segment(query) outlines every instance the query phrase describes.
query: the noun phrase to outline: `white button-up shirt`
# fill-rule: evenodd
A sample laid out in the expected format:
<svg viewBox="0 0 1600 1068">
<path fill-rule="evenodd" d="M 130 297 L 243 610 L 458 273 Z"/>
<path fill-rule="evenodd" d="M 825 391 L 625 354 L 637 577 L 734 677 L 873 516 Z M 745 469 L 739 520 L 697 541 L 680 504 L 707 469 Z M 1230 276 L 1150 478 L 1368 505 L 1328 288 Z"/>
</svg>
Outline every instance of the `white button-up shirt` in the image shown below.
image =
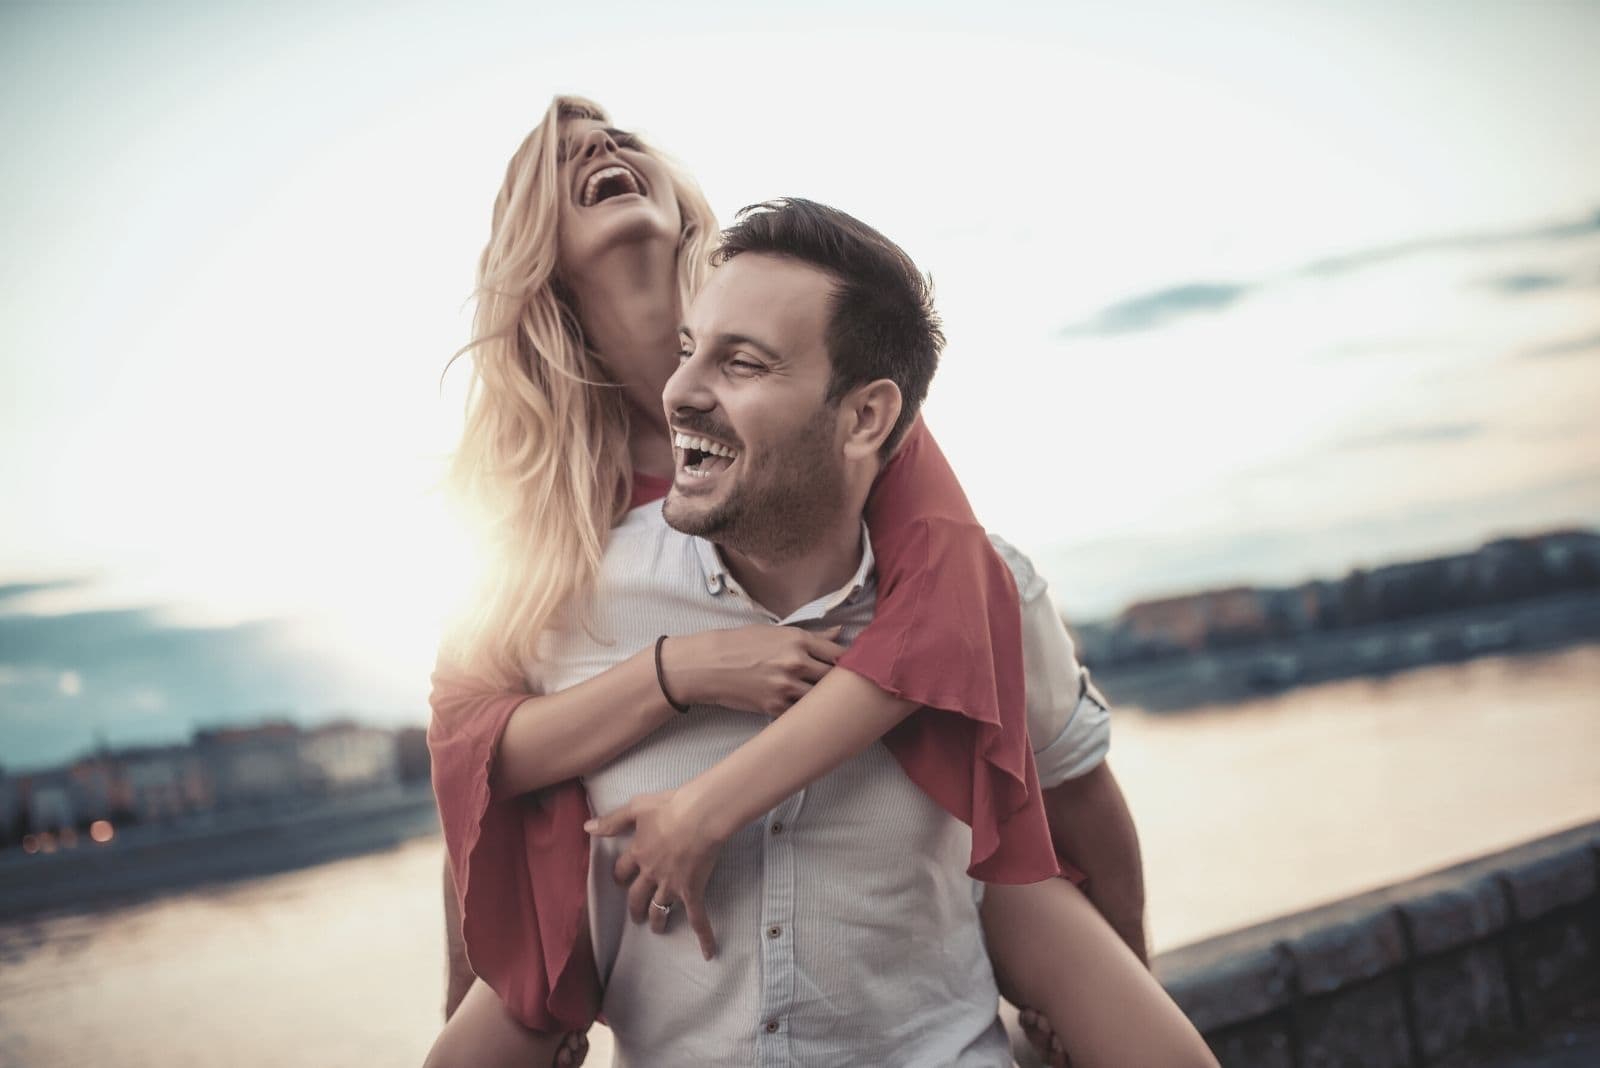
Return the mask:
<svg viewBox="0 0 1600 1068">
<path fill-rule="evenodd" d="M 997 994 L 978 919 L 981 886 L 967 877 L 971 830 L 929 800 L 878 742 L 729 838 L 707 885 L 705 907 L 719 943 L 719 956 L 706 963 L 680 911 L 663 936 L 629 920 L 625 892 L 610 875 L 627 838 L 595 839 L 592 845 L 588 911 L 608 1022 L 615 1033 L 618 1066 L 1011 1065 L 1009 1046 L 997 1018 Z M 612 533 L 587 621 L 548 638 L 530 679 L 541 692 L 555 692 L 598 674 L 665 635 L 772 622 L 815 630 L 841 624 L 846 645 L 870 622 L 876 598 L 872 554 L 864 532 L 862 563 L 848 584 L 780 619 L 746 596 L 709 543 L 671 530 L 655 505 L 634 509 Z M 1070 641 L 1031 563 L 996 538 L 1022 593 L 1029 732 L 1045 787 L 1086 772 L 1102 761 L 1109 743 L 1108 714 L 1076 662 Z M 640 794 L 675 788 L 712 766 L 764 727 L 763 716 L 698 705 L 584 780 L 594 812 L 609 812 Z"/>
</svg>

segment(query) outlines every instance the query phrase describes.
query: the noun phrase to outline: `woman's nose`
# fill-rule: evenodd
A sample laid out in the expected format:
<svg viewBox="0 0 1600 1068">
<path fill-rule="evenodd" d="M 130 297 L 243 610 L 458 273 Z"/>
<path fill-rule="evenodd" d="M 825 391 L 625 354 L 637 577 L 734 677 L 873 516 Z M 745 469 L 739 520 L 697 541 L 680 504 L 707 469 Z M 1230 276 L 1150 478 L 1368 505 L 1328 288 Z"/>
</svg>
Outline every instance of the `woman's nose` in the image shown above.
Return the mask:
<svg viewBox="0 0 1600 1068">
<path fill-rule="evenodd" d="M 590 131 L 582 140 L 579 155 L 581 160 L 587 161 L 600 154 L 609 153 L 616 154 L 617 146 L 606 130 L 602 128 Z"/>
</svg>

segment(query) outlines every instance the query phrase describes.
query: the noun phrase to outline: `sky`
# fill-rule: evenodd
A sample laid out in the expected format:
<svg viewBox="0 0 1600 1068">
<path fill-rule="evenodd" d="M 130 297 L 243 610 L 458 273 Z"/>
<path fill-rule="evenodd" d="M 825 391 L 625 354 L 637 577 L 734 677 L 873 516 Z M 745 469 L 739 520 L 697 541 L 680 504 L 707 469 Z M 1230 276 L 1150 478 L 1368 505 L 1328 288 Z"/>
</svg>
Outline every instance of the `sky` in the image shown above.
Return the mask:
<svg viewBox="0 0 1600 1068">
<path fill-rule="evenodd" d="M 1099 618 L 1140 597 L 1238 581 L 1283 583 L 1555 526 L 1600 524 L 1600 108 L 1600 3 L 1301 3 L 809 4 L 804 17 L 729 4 L 539 4 L 0 3 L 0 595 L 0 766 L 58 761 L 102 736 L 114 744 L 182 737 L 192 726 L 282 714 L 309 721 L 347 711 L 382 723 L 421 723 L 438 625 L 470 570 L 466 543 L 436 487 L 459 427 L 465 374 L 441 372 L 467 334 L 473 269 L 505 162 L 555 92 L 583 92 L 688 166 L 724 220 L 743 204 L 793 193 L 840 206 L 894 237 L 932 277 L 950 341 L 926 413 L 984 522 L 1035 557 L 1069 618 Z"/>
</svg>

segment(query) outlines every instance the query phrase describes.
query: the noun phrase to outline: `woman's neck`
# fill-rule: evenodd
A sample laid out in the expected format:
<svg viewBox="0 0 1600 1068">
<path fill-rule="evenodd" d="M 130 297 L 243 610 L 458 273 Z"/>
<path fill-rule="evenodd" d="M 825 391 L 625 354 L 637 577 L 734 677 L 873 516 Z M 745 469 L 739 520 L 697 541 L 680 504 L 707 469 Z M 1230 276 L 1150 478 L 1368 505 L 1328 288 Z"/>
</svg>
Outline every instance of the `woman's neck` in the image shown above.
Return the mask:
<svg viewBox="0 0 1600 1068">
<path fill-rule="evenodd" d="M 660 397 L 666 382 L 676 368 L 681 311 L 674 254 L 664 260 L 661 254 L 619 249 L 583 277 L 571 280 L 586 340 L 621 386 L 630 412 L 630 452 L 635 469 L 670 478 L 674 467 L 670 435 Z"/>
</svg>

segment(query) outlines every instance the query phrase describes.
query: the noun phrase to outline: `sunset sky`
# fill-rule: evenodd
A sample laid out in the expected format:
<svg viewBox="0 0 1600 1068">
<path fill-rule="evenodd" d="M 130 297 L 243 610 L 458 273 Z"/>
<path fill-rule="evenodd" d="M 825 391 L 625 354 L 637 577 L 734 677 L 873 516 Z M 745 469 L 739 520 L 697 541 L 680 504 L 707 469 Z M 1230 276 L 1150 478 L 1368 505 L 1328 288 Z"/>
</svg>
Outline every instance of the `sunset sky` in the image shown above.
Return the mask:
<svg viewBox="0 0 1600 1068">
<path fill-rule="evenodd" d="M 279 711 L 310 720 L 345 709 L 380 722 L 421 722 L 438 621 L 466 571 L 462 543 L 434 487 L 459 428 L 463 376 L 439 374 L 466 335 L 472 271 L 505 162 L 554 91 L 588 94 L 689 166 L 724 219 L 748 202 L 794 193 L 841 206 L 897 239 L 933 277 L 951 341 L 927 413 L 985 522 L 1036 557 L 1069 617 L 1093 619 L 1140 596 L 1233 581 L 1288 581 L 1557 525 L 1600 524 L 1600 73 L 1600 5 L 1589 3 L 1228 3 L 822 4 L 785 19 L 736 4 L 574 4 L 553 15 L 534 4 L 0 4 L 0 382 L 0 766 L 64 759 L 100 731 L 114 743 L 179 738 L 193 726 Z"/>
</svg>

